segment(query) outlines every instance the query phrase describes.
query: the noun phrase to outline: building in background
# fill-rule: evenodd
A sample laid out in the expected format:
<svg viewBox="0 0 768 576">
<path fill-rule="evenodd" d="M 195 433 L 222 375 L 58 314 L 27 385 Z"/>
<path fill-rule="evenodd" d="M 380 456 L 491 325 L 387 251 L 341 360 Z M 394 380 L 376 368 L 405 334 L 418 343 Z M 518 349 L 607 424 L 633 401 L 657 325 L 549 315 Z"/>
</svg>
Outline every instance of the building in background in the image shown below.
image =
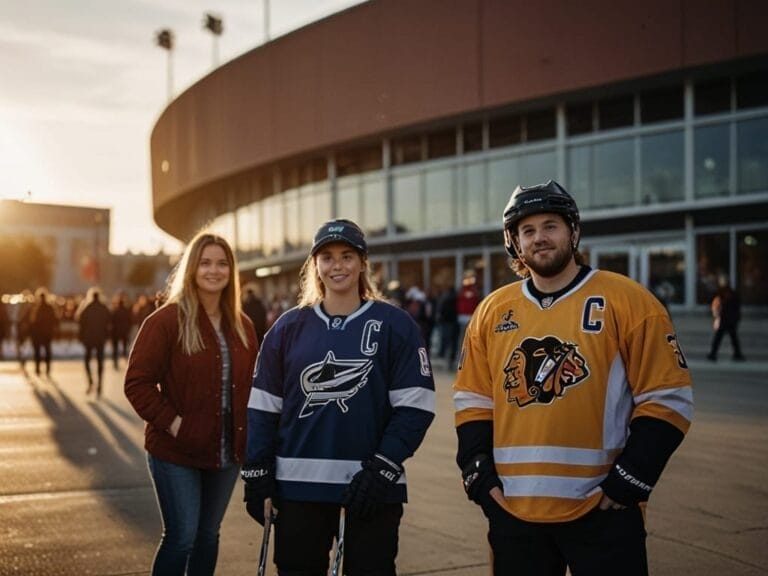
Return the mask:
<svg viewBox="0 0 768 576">
<path fill-rule="evenodd" d="M 24 289 L 34 290 L 39 286 L 47 287 L 51 293 L 61 296 L 83 295 L 90 286 L 99 285 L 109 295 L 119 289 L 131 296 L 141 293 L 153 293 L 164 286 L 171 267 L 171 257 L 166 254 L 148 255 L 113 255 L 109 253 L 110 221 L 110 209 L 31 203 L 12 200 L 0 200 L 0 259 L 3 276 L 0 280 L 0 294 L 18 292 Z"/>
<path fill-rule="evenodd" d="M 434 289 L 459 284 L 466 273 L 475 274 L 483 293 L 513 279 L 502 247 L 501 212 L 513 188 L 556 178 L 576 197 L 583 214 L 584 241 L 581 246 L 593 266 L 622 272 L 647 285 L 674 308 L 706 307 L 721 273 L 729 277 L 747 306 L 768 308 L 768 36 L 764 33 L 768 4 L 760 0 L 681 2 L 606 0 L 586 4 L 557 0 L 526 2 L 522 0 L 371 0 L 260 46 L 212 72 L 173 101 L 158 119 L 151 137 L 154 219 L 165 231 L 184 241 L 207 223 L 235 245 L 244 269 L 259 280 L 265 295 L 292 293 L 314 229 L 330 217 L 351 217 L 369 231 L 372 262 L 382 286 L 392 281 Z"/>
</svg>

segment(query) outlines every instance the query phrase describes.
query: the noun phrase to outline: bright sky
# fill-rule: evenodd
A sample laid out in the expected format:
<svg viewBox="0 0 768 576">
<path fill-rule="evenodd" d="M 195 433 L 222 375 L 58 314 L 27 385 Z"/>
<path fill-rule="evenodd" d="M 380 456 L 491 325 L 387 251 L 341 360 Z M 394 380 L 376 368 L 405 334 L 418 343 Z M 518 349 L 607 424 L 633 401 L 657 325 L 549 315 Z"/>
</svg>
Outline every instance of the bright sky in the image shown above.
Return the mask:
<svg viewBox="0 0 768 576">
<path fill-rule="evenodd" d="M 213 69 L 213 36 L 203 28 L 204 13 L 210 12 L 223 18 L 223 35 L 218 39 L 220 65 L 264 42 L 264 0 L 0 0 L 0 198 L 23 199 L 30 193 L 31 202 L 93 206 L 112 209 L 110 249 L 113 253 L 179 251 L 180 244 L 156 227 L 152 218 L 149 160 L 149 138 L 153 125 L 167 103 L 167 53 L 155 44 L 156 31 L 170 27 L 175 35 L 173 70 L 175 94 L 180 93 Z M 362 0 L 270 0 L 270 38 L 276 37 Z"/>
</svg>

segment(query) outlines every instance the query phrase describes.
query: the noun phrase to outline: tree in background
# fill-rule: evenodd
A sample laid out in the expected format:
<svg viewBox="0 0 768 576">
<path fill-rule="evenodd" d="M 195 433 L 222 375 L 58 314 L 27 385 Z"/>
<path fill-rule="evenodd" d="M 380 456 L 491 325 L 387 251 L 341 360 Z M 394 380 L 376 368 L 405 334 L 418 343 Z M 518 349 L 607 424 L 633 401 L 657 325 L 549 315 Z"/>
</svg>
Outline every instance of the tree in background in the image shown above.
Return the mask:
<svg viewBox="0 0 768 576">
<path fill-rule="evenodd" d="M 17 293 L 24 289 L 33 289 L 39 286 L 50 286 L 52 263 L 50 257 L 34 239 L 3 236 L 0 240 L 0 285 L 0 294 L 7 293 Z"/>
</svg>

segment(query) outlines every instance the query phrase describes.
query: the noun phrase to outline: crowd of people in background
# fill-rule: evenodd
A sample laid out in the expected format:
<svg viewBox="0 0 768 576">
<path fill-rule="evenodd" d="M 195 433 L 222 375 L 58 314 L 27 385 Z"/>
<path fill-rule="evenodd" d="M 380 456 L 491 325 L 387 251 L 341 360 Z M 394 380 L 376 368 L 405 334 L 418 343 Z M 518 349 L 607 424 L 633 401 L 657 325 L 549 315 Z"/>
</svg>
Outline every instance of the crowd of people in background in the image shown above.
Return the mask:
<svg viewBox="0 0 768 576">
<path fill-rule="evenodd" d="M 39 376 L 51 376 L 55 345 L 60 354 L 69 357 L 81 355 L 85 358 L 89 389 L 98 392 L 103 373 L 104 353 L 109 348 L 114 369 L 120 368 L 120 359 L 127 358 L 133 336 L 145 318 L 155 310 L 160 294 L 151 295 L 141 294 L 132 302 L 123 291 L 119 291 L 110 298 L 97 287 L 92 287 L 86 294 L 64 297 L 51 294 L 46 287 L 39 287 L 35 291 L 25 290 L 7 303 L 0 302 L 0 359 L 9 359 L 14 356 L 25 371 L 28 360 L 34 361 L 34 373 Z M 89 366 L 92 356 L 97 360 L 97 377 L 93 379 Z"/>
<path fill-rule="evenodd" d="M 7 303 L 0 302 L 0 360 L 15 358 L 24 370 L 28 361 L 33 361 L 36 375 L 51 375 L 54 342 L 58 345 L 58 355 L 68 357 L 84 356 L 88 385 L 86 389 L 99 395 L 106 353 L 115 369 L 120 369 L 122 359 L 127 359 L 133 338 L 144 320 L 162 303 L 163 293 L 139 294 L 132 298 L 122 289 L 110 295 L 93 286 L 85 295 L 58 296 L 41 287 L 34 291 L 26 290 Z M 384 291 L 388 300 L 408 311 L 419 326 L 432 356 L 446 361 L 448 366 L 455 366 L 461 339 L 468 320 L 481 298 L 474 275 L 467 274 L 459 290 L 452 286 L 430 290 L 414 285 L 403 291 L 397 281 L 390 282 Z M 266 300 L 252 284 L 243 288 L 242 311 L 252 320 L 259 342 L 280 315 L 295 304 L 287 295 L 278 294 Z M 95 377 L 90 366 L 95 358 L 97 366 Z"/>
</svg>

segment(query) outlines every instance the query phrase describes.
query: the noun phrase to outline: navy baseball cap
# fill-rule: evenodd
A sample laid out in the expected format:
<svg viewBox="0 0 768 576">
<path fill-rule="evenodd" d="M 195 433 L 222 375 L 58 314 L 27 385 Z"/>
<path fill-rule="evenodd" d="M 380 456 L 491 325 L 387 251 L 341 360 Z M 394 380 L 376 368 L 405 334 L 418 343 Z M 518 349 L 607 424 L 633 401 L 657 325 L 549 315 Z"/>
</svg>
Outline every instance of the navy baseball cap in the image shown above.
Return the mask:
<svg viewBox="0 0 768 576">
<path fill-rule="evenodd" d="M 363 255 L 367 255 L 368 251 L 367 245 L 363 231 L 352 221 L 345 219 L 335 219 L 325 223 L 320 227 L 315 235 L 310 254 L 314 256 L 319 249 L 327 244 L 335 242 L 342 242 L 347 244 L 354 248 Z"/>
</svg>

